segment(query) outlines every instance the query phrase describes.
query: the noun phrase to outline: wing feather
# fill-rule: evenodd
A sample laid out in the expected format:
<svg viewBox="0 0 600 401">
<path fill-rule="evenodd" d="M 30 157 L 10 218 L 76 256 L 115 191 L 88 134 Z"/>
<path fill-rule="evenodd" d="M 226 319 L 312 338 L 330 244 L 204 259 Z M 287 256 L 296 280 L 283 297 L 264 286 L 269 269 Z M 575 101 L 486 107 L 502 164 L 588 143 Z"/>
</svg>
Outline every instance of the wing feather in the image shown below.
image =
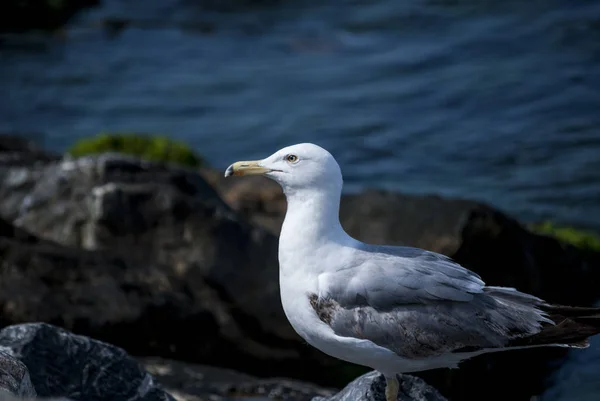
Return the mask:
<svg viewBox="0 0 600 401">
<path fill-rule="evenodd" d="M 459 265 L 446 256 L 414 248 L 369 246 L 353 255 L 354 265 L 342 270 L 323 273 L 318 278 L 318 294 L 311 295 L 311 303 L 319 316 L 327 316 L 326 322 L 338 335 L 366 339 L 408 358 L 417 358 L 440 355 L 468 348 L 477 349 L 503 347 L 512 339 L 530 336 L 539 332 L 543 324 L 553 324 L 539 308 L 542 300 L 511 288 L 487 287 L 477 274 Z"/>
<path fill-rule="evenodd" d="M 357 265 L 345 270 L 324 273 L 319 276 L 319 296 L 323 298 L 332 297 L 343 306 L 369 306 L 384 310 L 407 304 L 418 304 L 442 300 L 460 302 L 470 302 L 474 295 L 482 292 L 485 284 L 477 274 L 466 269 L 445 256 L 427 251 L 414 252 L 413 248 L 377 247 L 374 251 L 358 253 L 356 260 Z"/>
</svg>

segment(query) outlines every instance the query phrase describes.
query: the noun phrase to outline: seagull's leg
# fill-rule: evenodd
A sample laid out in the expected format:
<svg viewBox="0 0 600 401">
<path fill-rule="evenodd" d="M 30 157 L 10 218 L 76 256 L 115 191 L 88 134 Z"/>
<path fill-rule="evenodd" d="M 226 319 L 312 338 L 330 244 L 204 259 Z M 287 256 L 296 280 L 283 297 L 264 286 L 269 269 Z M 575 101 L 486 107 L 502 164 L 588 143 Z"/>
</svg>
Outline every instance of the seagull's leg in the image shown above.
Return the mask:
<svg viewBox="0 0 600 401">
<path fill-rule="evenodd" d="M 385 393 L 386 397 L 386 401 L 397 401 L 397 398 L 399 390 L 399 382 L 396 375 L 390 376 L 385 375 L 386 383 L 386 388 Z"/>
</svg>

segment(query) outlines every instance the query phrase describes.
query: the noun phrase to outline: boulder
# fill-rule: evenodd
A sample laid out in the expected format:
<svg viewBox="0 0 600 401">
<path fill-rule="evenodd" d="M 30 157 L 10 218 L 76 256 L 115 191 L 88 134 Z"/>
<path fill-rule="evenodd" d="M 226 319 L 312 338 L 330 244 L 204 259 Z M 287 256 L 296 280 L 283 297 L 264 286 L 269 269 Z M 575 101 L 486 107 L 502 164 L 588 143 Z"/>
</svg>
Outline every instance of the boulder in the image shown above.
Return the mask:
<svg viewBox="0 0 600 401">
<path fill-rule="evenodd" d="M 223 178 L 223 172 L 203 168 L 198 171 L 204 179 L 213 186 L 225 202 L 233 209 L 254 225 L 264 228 L 278 237 L 286 210 L 286 200 L 281 188 L 277 183 L 264 177 L 255 176 Z"/>
<path fill-rule="evenodd" d="M 275 378 L 263 379 L 233 370 L 154 357 L 140 358 L 142 364 L 164 387 L 171 394 L 179 401 L 195 401 L 209 399 L 220 399 L 224 396 L 226 399 L 271 400 L 308 401 L 317 396 L 327 397 L 335 394 L 335 390 L 322 387 L 306 382 L 284 378 Z"/>
<path fill-rule="evenodd" d="M 35 397 L 37 394 L 31 382 L 29 372 L 25 364 L 7 352 L 8 350 L 0 346 L 0 399 L 4 396 L 12 395 L 16 397 Z"/>
<path fill-rule="evenodd" d="M 30 166 L 60 160 L 60 155 L 47 151 L 31 140 L 24 139 L 28 137 L 36 137 L 40 136 L 39 134 L 29 133 L 27 134 L 14 135 L 6 134 L 0 134 L 0 166 Z"/>
<path fill-rule="evenodd" d="M 312 401 L 385 401 L 385 378 L 377 372 L 370 372 L 357 378 L 338 393 L 329 397 L 316 396 Z M 447 401 L 435 388 L 430 386 L 421 379 L 417 377 L 406 375 L 397 375 L 400 385 L 397 401 Z"/>
<path fill-rule="evenodd" d="M 3 266 L 0 270 L 0 324 L 43 321 L 117 345 L 136 355 L 153 355 L 223 366 L 268 376 L 274 374 L 310 379 L 326 377 L 341 384 L 337 368 L 343 364 L 305 345 L 292 329 L 284 315 L 279 298 L 276 237 L 265 230 L 248 224 L 223 202 L 211 186 L 193 171 L 115 154 L 106 154 L 73 160 L 67 159 L 29 165 L 0 165 L 0 236 L 0 254 Z"/>
<path fill-rule="evenodd" d="M 30 323 L 5 327 L 0 332 L 0 346 L 27 366 L 34 387 L 39 397 L 64 397 L 84 400 L 143 401 L 174 401 L 174 398 L 167 394 L 143 368 L 123 350 L 114 346 L 82 336 L 75 335 L 57 327 L 43 323 Z"/>
</svg>

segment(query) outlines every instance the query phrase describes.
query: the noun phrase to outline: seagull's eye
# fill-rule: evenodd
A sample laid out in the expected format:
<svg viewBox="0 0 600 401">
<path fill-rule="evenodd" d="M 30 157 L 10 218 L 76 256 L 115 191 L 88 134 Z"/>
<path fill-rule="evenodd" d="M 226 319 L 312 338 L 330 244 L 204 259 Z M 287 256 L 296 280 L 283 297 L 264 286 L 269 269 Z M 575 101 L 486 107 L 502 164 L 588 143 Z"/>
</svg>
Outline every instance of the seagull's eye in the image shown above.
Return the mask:
<svg viewBox="0 0 600 401">
<path fill-rule="evenodd" d="M 297 163 L 299 159 L 298 156 L 291 154 L 290 154 L 285 157 L 285 160 L 290 163 Z"/>
</svg>

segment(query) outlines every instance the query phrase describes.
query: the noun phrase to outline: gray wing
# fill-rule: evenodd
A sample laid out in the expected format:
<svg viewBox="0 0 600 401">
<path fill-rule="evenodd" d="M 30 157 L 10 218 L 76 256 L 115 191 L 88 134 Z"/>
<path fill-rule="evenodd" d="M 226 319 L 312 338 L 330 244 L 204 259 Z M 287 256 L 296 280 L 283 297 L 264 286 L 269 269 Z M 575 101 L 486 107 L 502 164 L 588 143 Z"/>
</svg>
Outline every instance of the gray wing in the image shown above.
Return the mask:
<svg viewBox="0 0 600 401">
<path fill-rule="evenodd" d="M 444 255 L 415 248 L 374 246 L 367 251 L 360 251 L 355 255 L 354 266 L 340 271 L 324 273 L 319 276 L 319 294 L 321 298 L 333 297 L 341 306 L 354 306 L 367 305 L 384 310 L 400 305 L 425 303 L 429 301 L 456 301 L 467 302 L 472 300 L 475 294 L 482 293 L 485 284 L 477 274 L 464 268 Z"/>
<path fill-rule="evenodd" d="M 332 327 L 337 335 L 369 340 L 406 358 L 419 358 L 477 349 L 504 347 L 514 338 L 532 335 L 540 331 L 542 322 L 551 323 L 537 307 L 541 300 L 510 288 L 487 287 L 478 275 L 462 267 L 443 255 L 414 248 L 394 247 L 373 247 L 371 251 L 359 254 L 354 267 L 336 272 L 328 272 L 319 276 L 319 294 L 311 294 L 311 304 L 321 319 Z"/>
</svg>

